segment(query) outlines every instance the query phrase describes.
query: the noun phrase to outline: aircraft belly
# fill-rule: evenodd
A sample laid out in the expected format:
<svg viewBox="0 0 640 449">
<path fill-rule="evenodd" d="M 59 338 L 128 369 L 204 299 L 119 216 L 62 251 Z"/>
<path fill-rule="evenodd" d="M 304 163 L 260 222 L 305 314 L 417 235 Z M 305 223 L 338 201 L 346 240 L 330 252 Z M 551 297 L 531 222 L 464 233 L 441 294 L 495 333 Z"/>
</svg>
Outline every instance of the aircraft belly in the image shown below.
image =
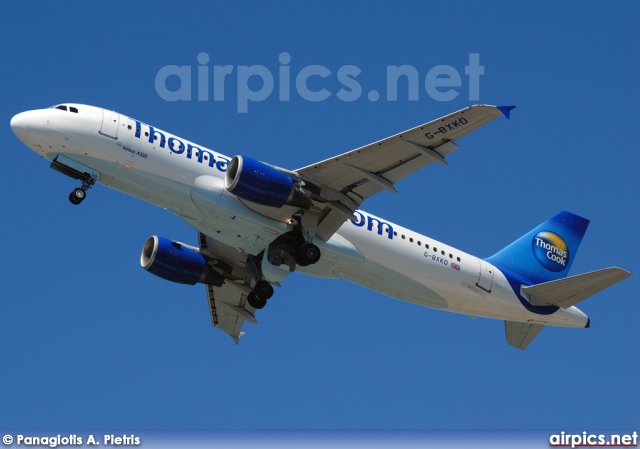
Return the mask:
<svg viewBox="0 0 640 449">
<path fill-rule="evenodd" d="M 202 175 L 195 179 L 194 185 L 190 193 L 191 200 L 200 212 L 200 218 L 191 220 L 181 217 L 191 225 L 205 234 L 223 243 L 250 254 L 257 255 L 279 236 L 291 230 L 292 226 L 284 222 L 275 220 L 264 216 L 248 208 L 224 188 L 222 178 L 206 175 Z"/>
<path fill-rule="evenodd" d="M 363 265 L 355 267 L 345 267 L 336 269 L 335 272 L 340 277 L 391 297 L 416 304 L 439 309 L 447 309 L 449 306 L 445 298 L 432 289 L 413 279 L 370 260 L 366 260 Z"/>
<path fill-rule="evenodd" d="M 304 267 L 297 266 L 297 271 L 309 275 L 328 278 L 339 278 L 343 277 L 338 273 L 341 268 L 361 266 L 365 261 L 364 257 L 360 252 L 353 244 L 343 237 L 338 234 L 334 234 L 329 241 L 325 242 L 320 239 L 316 241 L 322 255 L 319 261 L 315 264 Z"/>
</svg>

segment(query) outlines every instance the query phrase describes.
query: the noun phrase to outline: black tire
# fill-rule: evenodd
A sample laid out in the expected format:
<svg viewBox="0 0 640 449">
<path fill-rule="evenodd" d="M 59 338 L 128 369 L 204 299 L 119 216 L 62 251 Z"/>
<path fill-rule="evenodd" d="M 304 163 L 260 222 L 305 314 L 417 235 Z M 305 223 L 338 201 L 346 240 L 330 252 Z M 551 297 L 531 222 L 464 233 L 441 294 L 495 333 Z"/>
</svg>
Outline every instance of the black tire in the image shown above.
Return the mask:
<svg viewBox="0 0 640 449">
<path fill-rule="evenodd" d="M 249 305 L 255 309 L 260 309 L 264 308 L 266 304 L 266 300 L 258 297 L 256 295 L 254 292 L 250 292 L 247 297 L 247 301 Z"/>
<path fill-rule="evenodd" d="M 305 266 L 317 263 L 321 257 L 321 253 L 319 248 L 314 244 L 310 243 L 306 243 L 299 249 L 297 254 L 296 261 L 303 262 L 298 264 L 302 266 Z"/>
<path fill-rule="evenodd" d="M 253 292 L 257 297 L 266 301 L 272 297 L 274 293 L 274 289 L 272 285 L 268 282 L 263 280 L 259 280 L 256 284 L 253 290 Z"/>
<path fill-rule="evenodd" d="M 78 188 L 73 190 L 69 196 L 69 199 L 72 204 L 77 205 L 81 203 L 85 198 L 86 196 L 86 192 L 82 189 Z"/>
<path fill-rule="evenodd" d="M 294 255 L 294 259 L 297 265 L 303 267 L 308 266 L 309 264 L 306 260 L 302 259 L 300 255 L 300 250 L 298 250 Z"/>
</svg>

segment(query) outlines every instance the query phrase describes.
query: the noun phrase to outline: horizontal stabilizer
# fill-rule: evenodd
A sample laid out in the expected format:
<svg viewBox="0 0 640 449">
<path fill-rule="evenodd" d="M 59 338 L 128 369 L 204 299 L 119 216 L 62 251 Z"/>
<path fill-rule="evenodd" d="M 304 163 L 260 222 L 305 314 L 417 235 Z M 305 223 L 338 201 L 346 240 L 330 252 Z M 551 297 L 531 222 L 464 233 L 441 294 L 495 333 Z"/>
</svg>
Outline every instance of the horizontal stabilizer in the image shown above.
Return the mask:
<svg viewBox="0 0 640 449">
<path fill-rule="evenodd" d="M 520 349 L 524 350 L 545 326 L 541 324 L 517 322 L 505 320 L 506 339 L 508 344 Z"/>
<path fill-rule="evenodd" d="M 530 286 L 522 286 L 521 291 L 522 295 L 529 300 L 530 303 L 536 306 L 553 305 L 564 309 L 568 308 L 589 297 L 605 289 L 630 276 L 631 272 L 615 267 L 611 267 L 605 269 L 548 282 Z"/>
</svg>

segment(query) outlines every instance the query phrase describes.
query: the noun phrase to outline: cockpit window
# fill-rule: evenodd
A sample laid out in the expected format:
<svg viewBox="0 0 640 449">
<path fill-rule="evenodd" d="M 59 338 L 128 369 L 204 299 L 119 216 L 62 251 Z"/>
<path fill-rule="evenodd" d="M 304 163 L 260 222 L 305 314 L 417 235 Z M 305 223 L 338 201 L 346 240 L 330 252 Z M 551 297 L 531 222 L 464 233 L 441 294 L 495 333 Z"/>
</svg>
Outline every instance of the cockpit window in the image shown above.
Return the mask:
<svg viewBox="0 0 640 449">
<path fill-rule="evenodd" d="M 62 105 L 58 105 L 56 106 L 52 106 L 49 108 L 53 108 L 65 111 L 69 111 L 73 113 L 77 113 L 79 112 L 77 108 L 72 106 Z"/>
</svg>

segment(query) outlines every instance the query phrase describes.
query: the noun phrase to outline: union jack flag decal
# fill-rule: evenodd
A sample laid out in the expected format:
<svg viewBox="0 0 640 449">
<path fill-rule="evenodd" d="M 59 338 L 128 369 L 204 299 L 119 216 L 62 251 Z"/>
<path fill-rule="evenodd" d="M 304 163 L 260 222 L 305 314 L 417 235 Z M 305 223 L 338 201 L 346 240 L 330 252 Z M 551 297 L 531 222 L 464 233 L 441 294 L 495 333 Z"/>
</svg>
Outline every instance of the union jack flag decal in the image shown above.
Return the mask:
<svg viewBox="0 0 640 449">
<path fill-rule="evenodd" d="M 460 268 L 461 268 L 459 264 L 453 263 L 452 262 L 451 266 L 453 269 L 460 270 Z"/>
</svg>

